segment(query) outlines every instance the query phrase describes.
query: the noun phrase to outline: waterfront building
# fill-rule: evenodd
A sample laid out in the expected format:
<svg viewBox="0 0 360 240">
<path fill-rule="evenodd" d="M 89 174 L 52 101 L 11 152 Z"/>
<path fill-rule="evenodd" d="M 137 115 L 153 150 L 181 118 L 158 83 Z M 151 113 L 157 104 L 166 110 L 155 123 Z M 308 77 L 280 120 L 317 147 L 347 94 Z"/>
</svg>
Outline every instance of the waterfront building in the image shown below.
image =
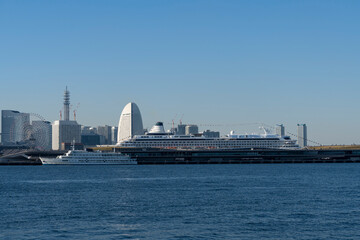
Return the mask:
<svg viewBox="0 0 360 240">
<path fill-rule="evenodd" d="M 140 111 L 138 107 L 135 103 L 131 102 L 126 105 L 122 111 L 119 121 L 118 130 L 118 136 L 117 140 L 119 144 L 119 142 L 133 137 L 136 135 L 142 135 L 144 132 L 142 119 Z"/>
<path fill-rule="evenodd" d="M 28 113 L 22 113 L 18 111 L 10 110 L 2 110 L 2 127 L 1 125 L 2 133 L 2 143 L 5 144 L 13 144 L 21 142 L 26 140 L 27 135 L 26 134 L 27 130 L 29 130 L 30 126 L 30 114 Z"/>
<path fill-rule="evenodd" d="M 196 125 L 186 125 L 185 130 L 185 135 L 193 135 L 198 134 L 198 126 Z"/>
<path fill-rule="evenodd" d="M 298 143 L 299 147 L 306 147 L 307 145 L 307 128 L 306 124 L 297 124 L 298 134 L 297 133 L 298 137 Z"/>
<path fill-rule="evenodd" d="M 80 143 L 81 141 L 81 126 L 75 121 L 58 120 L 53 122 L 52 129 L 52 149 L 55 150 L 60 150 L 61 148 L 61 144 L 64 143 Z"/>
<path fill-rule="evenodd" d="M 285 136 L 285 128 L 283 124 L 277 124 L 276 127 L 276 134 L 282 137 Z"/>
<path fill-rule="evenodd" d="M 59 120 L 55 121 L 52 125 L 52 149 L 55 150 L 60 150 L 62 147 L 72 143 L 76 144 L 80 144 L 81 142 L 81 125 L 78 124 L 75 120 L 73 121 L 69 120 L 70 100 L 70 93 L 66 87 L 66 89 L 64 93 L 64 120 Z"/>
</svg>

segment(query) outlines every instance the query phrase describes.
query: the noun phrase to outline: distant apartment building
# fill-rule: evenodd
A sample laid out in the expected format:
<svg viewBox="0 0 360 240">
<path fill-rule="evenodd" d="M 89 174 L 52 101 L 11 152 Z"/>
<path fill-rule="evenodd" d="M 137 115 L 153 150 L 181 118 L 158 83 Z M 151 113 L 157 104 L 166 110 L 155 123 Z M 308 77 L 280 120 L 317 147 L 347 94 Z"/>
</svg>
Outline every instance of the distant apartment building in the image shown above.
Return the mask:
<svg viewBox="0 0 360 240">
<path fill-rule="evenodd" d="M 177 130 L 176 134 L 179 135 L 185 135 L 185 131 L 186 125 L 184 124 L 179 124 L 177 128 Z"/>
<path fill-rule="evenodd" d="M 307 128 L 306 124 L 297 124 L 298 136 L 298 145 L 301 147 L 306 147 L 307 145 Z"/>
<path fill-rule="evenodd" d="M 111 129 L 111 144 L 116 144 L 117 142 L 118 127 L 113 126 Z"/>
<path fill-rule="evenodd" d="M 97 128 L 86 126 L 82 126 L 81 129 L 81 142 L 85 147 L 89 147 L 99 145 L 101 144 L 100 140 L 101 136 L 97 134 Z"/>
<path fill-rule="evenodd" d="M 84 146 L 88 147 L 93 146 L 100 145 L 100 135 L 96 134 L 82 134 L 81 137 L 81 142 Z"/>
<path fill-rule="evenodd" d="M 193 135 L 198 134 L 198 126 L 196 125 L 186 125 L 185 130 L 185 135 Z"/>
<path fill-rule="evenodd" d="M 80 125 L 75 121 L 56 120 L 52 125 L 52 149 L 55 150 L 60 150 L 62 145 L 62 143 L 80 143 L 81 141 L 81 125 Z"/>
<path fill-rule="evenodd" d="M 102 136 L 101 141 L 102 139 L 101 144 L 112 144 L 112 127 L 107 125 L 103 126 L 98 126 L 97 130 L 97 134 L 101 136 Z"/>
<path fill-rule="evenodd" d="M 85 126 L 81 126 L 81 135 L 92 134 L 97 134 L 97 129 L 95 127 Z"/>
<path fill-rule="evenodd" d="M 207 130 L 202 133 L 202 134 L 204 137 L 211 138 L 219 138 L 220 136 L 220 132 L 216 131 L 213 131 Z"/>
<path fill-rule="evenodd" d="M 285 136 L 285 128 L 283 124 L 277 124 L 276 127 L 276 134 L 282 137 Z"/>
</svg>

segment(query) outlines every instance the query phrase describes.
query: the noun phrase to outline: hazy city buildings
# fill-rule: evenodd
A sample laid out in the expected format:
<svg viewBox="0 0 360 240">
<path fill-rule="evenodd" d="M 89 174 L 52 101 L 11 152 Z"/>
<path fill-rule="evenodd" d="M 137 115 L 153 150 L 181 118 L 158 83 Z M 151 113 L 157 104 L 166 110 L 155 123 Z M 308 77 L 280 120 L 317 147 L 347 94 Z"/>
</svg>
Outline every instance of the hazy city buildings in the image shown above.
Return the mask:
<svg viewBox="0 0 360 240">
<path fill-rule="evenodd" d="M 177 133 L 175 134 L 180 135 L 185 135 L 185 131 L 186 125 L 184 124 L 179 124 L 177 128 Z"/>
<path fill-rule="evenodd" d="M 100 135 L 96 134 L 82 134 L 81 137 L 81 143 L 86 147 L 94 146 L 99 145 L 100 145 Z"/>
<path fill-rule="evenodd" d="M 97 134 L 97 129 L 93 127 L 87 126 L 82 126 L 81 129 L 81 143 L 86 147 L 94 146 L 99 145 L 101 144 L 100 139 L 100 135 Z"/>
<path fill-rule="evenodd" d="M 53 125 L 52 126 L 52 149 L 55 150 L 60 150 L 62 146 L 66 146 L 74 142 L 79 144 L 81 141 L 81 125 L 78 124 L 75 120 L 73 121 L 69 120 L 70 100 L 70 94 L 66 87 L 66 89 L 64 93 L 64 120 L 60 120 L 54 121 Z"/>
<path fill-rule="evenodd" d="M 198 134 L 198 126 L 196 125 L 186 125 L 185 130 L 185 135 L 193 135 Z"/>
<path fill-rule="evenodd" d="M 286 136 L 285 135 L 285 128 L 283 124 L 277 124 L 276 127 L 276 134 L 282 137 Z"/>
<path fill-rule="evenodd" d="M 111 129 L 111 144 L 115 144 L 117 143 L 118 131 L 118 127 L 114 127 L 114 125 Z"/>
<path fill-rule="evenodd" d="M 64 143 L 80 143 L 81 141 L 81 126 L 75 121 L 58 120 L 53 122 L 52 129 L 52 149 L 55 150 L 60 150 L 61 148 L 61 144 Z"/>
<path fill-rule="evenodd" d="M 112 144 L 111 138 L 112 138 L 111 132 L 112 128 L 111 126 L 106 125 L 104 126 L 98 126 L 97 130 L 97 134 L 101 136 L 102 136 L 101 139 L 102 140 L 100 144 L 104 145 L 105 144 L 107 145 Z"/>
<path fill-rule="evenodd" d="M 204 130 L 202 134 L 204 137 L 211 138 L 219 138 L 220 136 L 220 132 L 207 130 L 205 132 Z"/>
<path fill-rule="evenodd" d="M 124 108 L 121 114 L 118 127 L 118 137 L 117 141 L 120 142 L 123 140 L 131 138 L 136 135 L 142 135 L 144 132 L 142 119 L 140 111 L 138 107 L 135 103 L 131 102 L 124 107 Z"/>
<path fill-rule="evenodd" d="M 21 142 L 26 140 L 27 134 L 26 134 L 30 128 L 30 114 L 26 113 L 22 113 L 18 111 L 10 110 L 2 110 L 2 127 L 1 125 L 2 133 L 2 143 L 5 144 L 13 144 Z"/>
<path fill-rule="evenodd" d="M 297 124 L 298 134 L 297 133 L 298 137 L 298 145 L 301 147 L 306 147 L 307 145 L 307 128 L 306 124 Z"/>
</svg>

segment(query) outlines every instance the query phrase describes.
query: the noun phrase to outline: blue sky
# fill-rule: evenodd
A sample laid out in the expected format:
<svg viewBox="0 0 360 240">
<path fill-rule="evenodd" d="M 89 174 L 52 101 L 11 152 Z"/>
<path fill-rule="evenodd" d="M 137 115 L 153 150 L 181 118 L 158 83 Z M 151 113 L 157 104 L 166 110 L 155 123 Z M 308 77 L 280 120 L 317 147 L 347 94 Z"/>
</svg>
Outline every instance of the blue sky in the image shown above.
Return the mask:
<svg viewBox="0 0 360 240">
<path fill-rule="evenodd" d="M 240 133 L 259 131 L 252 125 L 241 125 L 245 123 L 262 122 L 271 125 L 282 122 L 289 132 L 296 133 L 296 123 L 307 123 L 309 138 L 323 144 L 360 144 L 359 108 L 360 66 L 360 1 L 210 1 L 164 1 L 36 1 L 0 1 L 0 79 L 1 85 L 0 108 L 37 113 L 51 121 L 57 120 L 62 104 L 62 96 L 66 85 L 70 88 L 72 105 L 80 103 L 77 116 L 78 122 L 84 125 L 117 125 L 122 108 L 130 101 L 137 102 L 143 116 L 144 126 L 149 128 L 157 121 L 171 122 L 175 115 L 183 115 L 183 122 L 201 124 L 200 130 L 208 129 L 221 130 L 223 135 L 232 129 Z M 223 126 L 210 127 L 215 124 Z"/>
</svg>

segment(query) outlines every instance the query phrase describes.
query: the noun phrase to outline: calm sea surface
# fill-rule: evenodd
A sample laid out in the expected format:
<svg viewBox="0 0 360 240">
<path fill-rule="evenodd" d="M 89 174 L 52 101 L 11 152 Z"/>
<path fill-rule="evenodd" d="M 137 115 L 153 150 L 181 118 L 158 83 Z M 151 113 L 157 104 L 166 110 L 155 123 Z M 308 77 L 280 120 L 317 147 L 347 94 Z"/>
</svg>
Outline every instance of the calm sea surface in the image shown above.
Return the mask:
<svg viewBox="0 0 360 240">
<path fill-rule="evenodd" d="M 0 239 L 197 239 L 360 239 L 360 164 L 264 164 L 262 165 L 187 165 L 125 166 L 0 166 Z"/>
</svg>

